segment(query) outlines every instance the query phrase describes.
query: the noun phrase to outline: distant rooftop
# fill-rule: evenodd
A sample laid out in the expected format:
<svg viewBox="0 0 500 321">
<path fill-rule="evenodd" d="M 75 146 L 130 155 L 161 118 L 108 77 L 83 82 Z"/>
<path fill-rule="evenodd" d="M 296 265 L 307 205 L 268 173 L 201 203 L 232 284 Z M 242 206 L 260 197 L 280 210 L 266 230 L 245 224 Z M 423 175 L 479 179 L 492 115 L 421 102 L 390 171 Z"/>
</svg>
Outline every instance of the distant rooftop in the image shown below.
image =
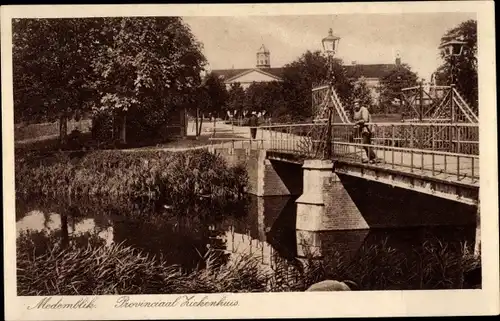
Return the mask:
<svg viewBox="0 0 500 321">
<path fill-rule="evenodd" d="M 344 66 L 346 71 L 347 77 L 357 79 L 361 77 L 370 78 L 381 78 L 388 72 L 396 68 L 397 64 L 353 64 Z M 283 75 L 284 67 L 277 67 L 275 68 L 256 68 L 218 69 L 211 71 L 215 74 L 222 77 L 223 82 L 235 76 L 254 69 L 259 69 L 265 72 L 281 78 Z"/>
<path fill-rule="evenodd" d="M 255 68 L 233 69 L 224 69 L 212 70 L 213 73 L 223 78 L 221 79 L 225 81 L 235 76 L 243 73 L 250 70 L 257 69 L 262 70 L 262 71 L 273 75 L 277 77 L 281 78 L 283 74 L 283 70 L 282 66 L 277 68 Z"/>
<path fill-rule="evenodd" d="M 396 68 L 398 66 L 395 64 L 354 64 L 350 65 L 344 66 L 345 70 L 346 68 L 346 73 L 349 78 L 358 78 L 362 77 L 369 78 L 381 78 L 388 72 Z"/>
</svg>

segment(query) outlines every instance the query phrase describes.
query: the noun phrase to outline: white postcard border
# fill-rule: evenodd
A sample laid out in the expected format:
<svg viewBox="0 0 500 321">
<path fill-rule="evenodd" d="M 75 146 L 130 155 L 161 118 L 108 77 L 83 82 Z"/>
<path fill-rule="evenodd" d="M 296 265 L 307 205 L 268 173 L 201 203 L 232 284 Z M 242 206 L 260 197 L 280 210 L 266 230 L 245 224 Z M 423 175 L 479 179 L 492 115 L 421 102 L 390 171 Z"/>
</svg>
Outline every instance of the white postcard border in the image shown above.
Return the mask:
<svg viewBox="0 0 500 321">
<path fill-rule="evenodd" d="M 1 7 L 2 54 L 2 116 L 4 211 L 4 254 L 5 270 L 4 279 L 6 320 L 17 320 L 120 319 L 143 319 L 156 318 L 175 319 L 198 318 L 307 317 L 402 316 L 445 315 L 477 315 L 498 313 L 499 306 L 498 205 L 497 176 L 495 44 L 494 6 L 492 1 L 457 1 L 459 2 L 367 3 L 232 5 L 176 5 L 64 6 L 5 6 Z M 16 297 L 14 191 L 12 59 L 11 17 L 68 17 L 174 15 L 186 16 L 283 15 L 367 13 L 476 12 L 478 19 L 479 100 L 481 105 L 480 130 L 481 221 L 483 286 L 480 290 L 390 291 L 295 293 L 228 294 L 197 295 L 195 299 L 200 300 L 206 295 L 211 300 L 218 300 L 225 295 L 227 301 L 238 300 L 238 307 L 133 308 L 114 308 L 119 296 L 99 296 L 95 309 L 69 311 L 26 309 L 40 301 L 42 297 Z M 180 295 L 133 295 L 130 300 L 142 301 L 173 300 Z"/>
</svg>

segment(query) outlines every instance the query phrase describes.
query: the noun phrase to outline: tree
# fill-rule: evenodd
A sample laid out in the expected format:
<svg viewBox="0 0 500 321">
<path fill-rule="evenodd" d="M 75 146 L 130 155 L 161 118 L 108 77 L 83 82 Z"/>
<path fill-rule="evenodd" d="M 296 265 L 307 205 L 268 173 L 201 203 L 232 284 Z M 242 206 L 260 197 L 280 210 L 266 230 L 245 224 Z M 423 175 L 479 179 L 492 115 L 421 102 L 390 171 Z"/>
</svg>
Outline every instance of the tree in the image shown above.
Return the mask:
<svg viewBox="0 0 500 321">
<path fill-rule="evenodd" d="M 285 98 L 285 104 L 289 114 L 293 120 L 304 120 L 312 116 L 312 102 L 311 91 L 313 86 L 328 82 L 328 75 L 327 58 L 319 51 L 312 52 L 308 51 L 295 61 L 285 66 L 283 76 L 283 95 Z M 334 86 L 342 102 L 346 104 L 350 102 L 351 93 L 353 88 L 353 82 L 346 77 L 346 72 L 342 65 L 342 61 L 338 59 L 334 59 L 332 66 L 332 72 L 335 78 Z"/>
<path fill-rule="evenodd" d="M 232 115 L 237 115 L 235 116 L 241 115 L 245 105 L 245 100 L 246 98 L 244 89 L 243 89 L 239 83 L 232 83 L 229 88 L 228 93 L 227 105 L 227 110 L 231 112 Z"/>
<path fill-rule="evenodd" d="M 390 70 L 381 78 L 380 101 L 380 107 L 385 111 L 394 112 L 394 108 L 399 108 L 394 105 L 394 102 L 402 98 L 401 97 L 402 89 L 414 86 L 416 86 L 418 81 L 418 77 L 416 73 L 412 71 L 410 67 L 406 64 L 402 64 Z"/>
<path fill-rule="evenodd" d="M 282 92 L 282 85 L 278 82 L 263 82 L 261 83 L 252 83 L 247 89 L 245 93 L 245 109 L 249 111 L 261 112 L 265 111 L 267 115 L 278 118 L 284 114 L 286 114 L 284 107 L 285 101 Z"/>
<path fill-rule="evenodd" d="M 477 22 L 474 20 L 467 20 L 456 27 L 448 31 L 441 37 L 441 44 L 449 40 L 462 38 L 465 43 L 462 53 L 459 57 L 445 57 L 443 53 L 439 53 L 444 63 L 437 69 L 435 75 L 437 85 L 450 85 L 452 72 L 455 85 L 456 85 L 459 92 L 463 95 L 466 100 L 477 113 L 478 109 L 478 83 L 477 60 Z M 452 64 L 454 67 L 452 71 Z"/>
<path fill-rule="evenodd" d="M 208 96 L 208 102 L 207 111 L 213 115 L 220 115 L 220 113 L 226 110 L 228 97 L 228 93 L 226 87 L 224 83 L 218 76 L 211 72 L 207 77 L 204 86 Z"/>
<path fill-rule="evenodd" d="M 92 61 L 96 54 L 98 45 L 104 41 L 105 36 L 95 32 L 95 27 L 102 22 L 102 18 L 93 18 L 83 19 L 73 18 L 65 19 L 13 19 L 13 81 L 15 121 L 51 121 L 59 118 L 61 142 L 64 142 L 67 134 L 67 119 L 88 108 L 96 98 L 95 91 L 88 85 L 90 80 L 93 76 Z"/>
<path fill-rule="evenodd" d="M 352 92 L 351 99 L 355 100 L 359 100 L 360 104 L 364 106 L 370 107 L 370 110 L 372 110 L 374 105 L 372 95 L 370 90 L 368 87 L 366 80 L 362 77 L 354 84 L 354 88 Z M 351 114 L 352 115 L 353 114 L 353 110 L 348 110 Z"/>
<path fill-rule="evenodd" d="M 171 112 L 188 103 L 188 97 L 192 96 L 201 81 L 200 74 L 205 62 L 205 58 L 201 52 L 201 46 L 194 38 L 190 30 L 179 17 L 124 17 L 120 18 L 109 18 L 102 32 L 109 33 L 113 39 L 112 44 L 100 51 L 100 55 L 94 64 L 95 69 L 101 77 L 93 83 L 99 94 L 101 104 L 95 108 L 95 112 L 107 112 L 121 119 L 121 142 L 126 143 L 127 114 L 133 113 L 136 127 L 134 133 L 141 129 L 146 129 L 145 135 L 157 133 L 168 122 Z"/>
<path fill-rule="evenodd" d="M 195 93 L 194 93 L 192 102 L 190 106 L 190 111 L 195 113 L 196 129 L 196 136 L 200 136 L 204 115 L 208 114 L 216 117 L 225 111 L 228 99 L 228 93 L 224 83 L 215 73 L 208 73 L 202 80 L 201 85 L 197 88 Z"/>
</svg>

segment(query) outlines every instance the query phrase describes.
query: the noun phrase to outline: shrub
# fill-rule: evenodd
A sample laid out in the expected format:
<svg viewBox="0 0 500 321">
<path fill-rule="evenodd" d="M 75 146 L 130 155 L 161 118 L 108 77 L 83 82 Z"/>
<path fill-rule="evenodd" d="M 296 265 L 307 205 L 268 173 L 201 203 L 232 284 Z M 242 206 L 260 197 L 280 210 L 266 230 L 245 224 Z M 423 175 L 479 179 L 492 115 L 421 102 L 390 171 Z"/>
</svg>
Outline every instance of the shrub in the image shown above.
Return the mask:
<svg viewBox="0 0 500 321">
<path fill-rule="evenodd" d="M 198 150 L 176 153 L 152 151 L 123 152 L 119 151 L 96 151 L 85 154 L 81 153 L 66 154 L 60 153 L 49 157 L 42 155 L 34 155 L 16 158 L 16 191 L 25 194 L 60 195 L 123 196 L 136 200 L 145 200 L 157 201 L 176 206 L 186 206 L 196 202 L 224 204 L 243 197 L 246 184 L 246 173 L 243 167 L 229 167 L 223 159 L 205 150 Z"/>
</svg>

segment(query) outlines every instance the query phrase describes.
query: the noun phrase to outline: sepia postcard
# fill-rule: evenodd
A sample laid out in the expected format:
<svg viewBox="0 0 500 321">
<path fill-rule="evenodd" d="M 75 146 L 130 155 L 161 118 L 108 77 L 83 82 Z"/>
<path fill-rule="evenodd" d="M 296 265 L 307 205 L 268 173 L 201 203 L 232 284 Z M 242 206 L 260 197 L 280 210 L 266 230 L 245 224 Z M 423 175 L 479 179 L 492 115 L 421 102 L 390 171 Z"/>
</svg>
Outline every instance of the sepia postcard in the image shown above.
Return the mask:
<svg viewBox="0 0 500 321">
<path fill-rule="evenodd" d="M 13 320 L 191 319 L 491 315 L 499 314 L 499 287 L 497 121 L 494 6 L 492 1 L 427 2 L 126 5 L 77 5 L 1 6 L 3 192 L 5 319 Z"/>
</svg>

